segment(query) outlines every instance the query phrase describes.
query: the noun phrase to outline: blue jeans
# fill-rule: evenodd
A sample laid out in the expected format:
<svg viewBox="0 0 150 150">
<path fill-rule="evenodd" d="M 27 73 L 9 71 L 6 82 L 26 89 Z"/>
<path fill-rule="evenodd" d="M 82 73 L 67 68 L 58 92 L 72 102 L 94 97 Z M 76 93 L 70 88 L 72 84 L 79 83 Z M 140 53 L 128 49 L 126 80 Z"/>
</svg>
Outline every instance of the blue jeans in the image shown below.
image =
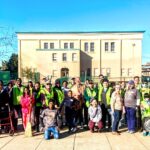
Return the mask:
<svg viewBox="0 0 150 150">
<path fill-rule="evenodd" d="M 119 121 L 120 121 L 122 115 L 122 111 L 120 110 L 114 110 L 114 115 L 113 113 L 114 118 L 112 126 L 112 131 L 115 132 L 118 130 Z"/>
<path fill-rule="evenodd" d="M 44 134 L 44 138 L 47 140 L 50 139 L 50 136 L 52 132 L 54 137 L 56 139 L 60 138 L 59 137 L 59 132 L 56 127 L 50 127 L 46 130 L 45 130 Z"/>
<path fill-rule="evenodd" d="M 135 131 L 136 119 L 136 109 L 131 107 L 125 107 L 127 120 L 128 130 L 131 131 Z"/>
</svg>

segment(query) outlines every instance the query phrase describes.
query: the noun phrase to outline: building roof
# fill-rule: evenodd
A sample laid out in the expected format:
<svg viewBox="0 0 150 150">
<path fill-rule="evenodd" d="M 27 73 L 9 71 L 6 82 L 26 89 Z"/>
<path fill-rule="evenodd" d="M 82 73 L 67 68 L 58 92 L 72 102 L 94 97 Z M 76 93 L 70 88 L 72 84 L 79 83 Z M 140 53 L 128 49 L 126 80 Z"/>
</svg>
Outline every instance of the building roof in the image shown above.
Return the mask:
<svg viewBox="0 0 150 150">
<path fill-rule="evenodd" d="M 84 34 L 99 33 L 143 33 L 146 31 L 142 30 L 144 31 L 89 31 L 85 32 L 87 31 L 80 32 L 76 31 L 70 32 L 72 31 L 64 32 L 33 32 L 35 31 L 31 32 L 33 31 L 29 32 L 16 32 L 16 34 Z"/>
</svg>

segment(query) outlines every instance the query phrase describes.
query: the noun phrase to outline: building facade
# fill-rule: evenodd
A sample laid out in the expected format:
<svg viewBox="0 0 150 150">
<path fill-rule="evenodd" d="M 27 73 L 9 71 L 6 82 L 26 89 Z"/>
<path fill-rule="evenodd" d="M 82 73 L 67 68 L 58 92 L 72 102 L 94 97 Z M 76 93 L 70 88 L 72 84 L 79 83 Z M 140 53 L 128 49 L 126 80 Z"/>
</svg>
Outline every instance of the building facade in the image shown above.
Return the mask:
<svg viewBox="0 0 150 150">
<path fill-rule="evenodd" d="M 96 77 L 100 74 L 107 75 L 109 79 L 114 81 L 127 80 L 131 78 L 136 75 L 141 76 L 142 54 L 142 43 L 143 35 L 144 31 L 134 31 L 130 32 L 17 32 L 18 39 L 19 61 L 19 76 L 22 77 L 22 69 L 27 67 L 32 69 L 40 73 L 40 78 L 50 75 L 54 79 L 65 76 L 72 77 L 79 76 L 92 77 Z"/>
</svg>

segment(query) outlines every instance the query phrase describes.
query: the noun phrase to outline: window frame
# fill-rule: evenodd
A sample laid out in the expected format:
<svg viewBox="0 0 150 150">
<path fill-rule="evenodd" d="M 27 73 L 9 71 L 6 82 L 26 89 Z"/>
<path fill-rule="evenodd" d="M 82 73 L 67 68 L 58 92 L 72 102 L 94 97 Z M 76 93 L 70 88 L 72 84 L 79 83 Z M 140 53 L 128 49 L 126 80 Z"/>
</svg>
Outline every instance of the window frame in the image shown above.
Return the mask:
<svg viewBox="0 0 150 150">
<path fill-rule="evenodd" d="M 52 53 L 52 60 L 53 62 L 57 62 L 57 57 L 57 53 Z M 56 56 L 54 56 L 55 54 Z"/>
<path fill-rule="evenodd" d="M 44 49 L 48 49 L 48 42 L 44 42 Z"/>
</svg>

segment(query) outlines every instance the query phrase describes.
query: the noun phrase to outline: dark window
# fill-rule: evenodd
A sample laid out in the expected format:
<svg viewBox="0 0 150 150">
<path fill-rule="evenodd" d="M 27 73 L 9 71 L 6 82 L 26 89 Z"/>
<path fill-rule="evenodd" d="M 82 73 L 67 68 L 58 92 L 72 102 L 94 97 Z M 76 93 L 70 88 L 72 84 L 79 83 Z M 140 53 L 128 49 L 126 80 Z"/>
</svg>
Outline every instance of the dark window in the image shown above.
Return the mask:
<svg viewBox="0 0 150 150">
<path fill-rule="evenodd" d="M 87 71 L 87 76 L 91 76 L 91 68 L 88 68 Z"/>
<path fill-rule="evenodd" d="M 67 61 L 67 54 L 65 53 L 63 53 L 62 58 L 63 61 Z"/>
<path fill-rule="evenodd" d="M 44 49 L 48 49 L 48 43 L 44 43 Z"/>
<path fill-rule="evenodd" d="M 54 43 L 50 43 L 50 49 L 54 49 Z"/>
<path fill-rule="evenodd" d="M 70 43 L 70 49 L 74 49 L 74 43 Z"/>
<path fill-rule="evenodd" d="M 115 43 L 113 42 L 111 42 L 111 52 L 114 52 L 115 50 Z"/>
<path fill-rule="evenodd" d="M 91 42 L 90 45 L 90 51 L 92 51 L 93 53 L 94 49 L 94 42 Z"/>
<path fill-rule="evenodd" d="M 68 43 L 64 43 L 64 49 L 68 49 Z"/>
<path fill-rule="evenodd" d="M 105 42 L 105 51 L 108 51 L 108 42 Z"/>
<path fill-rule="evenodd" d="M 88 49 L 88 43 L 86 43 L 88 42 L 84 43 L 84 51 L 86 51 L 87 53 Z"/>
<path fill-rule="evenodd" d="M 77 54 L 76 53 L 72 53 L 72 61 L 77 61 Z"/>
<path fill-rule="evenodd" d="M 52 54 L 52 59 L 53 61 L 57 61 L 57 54 L 55 53 Z"/>
</svg>

